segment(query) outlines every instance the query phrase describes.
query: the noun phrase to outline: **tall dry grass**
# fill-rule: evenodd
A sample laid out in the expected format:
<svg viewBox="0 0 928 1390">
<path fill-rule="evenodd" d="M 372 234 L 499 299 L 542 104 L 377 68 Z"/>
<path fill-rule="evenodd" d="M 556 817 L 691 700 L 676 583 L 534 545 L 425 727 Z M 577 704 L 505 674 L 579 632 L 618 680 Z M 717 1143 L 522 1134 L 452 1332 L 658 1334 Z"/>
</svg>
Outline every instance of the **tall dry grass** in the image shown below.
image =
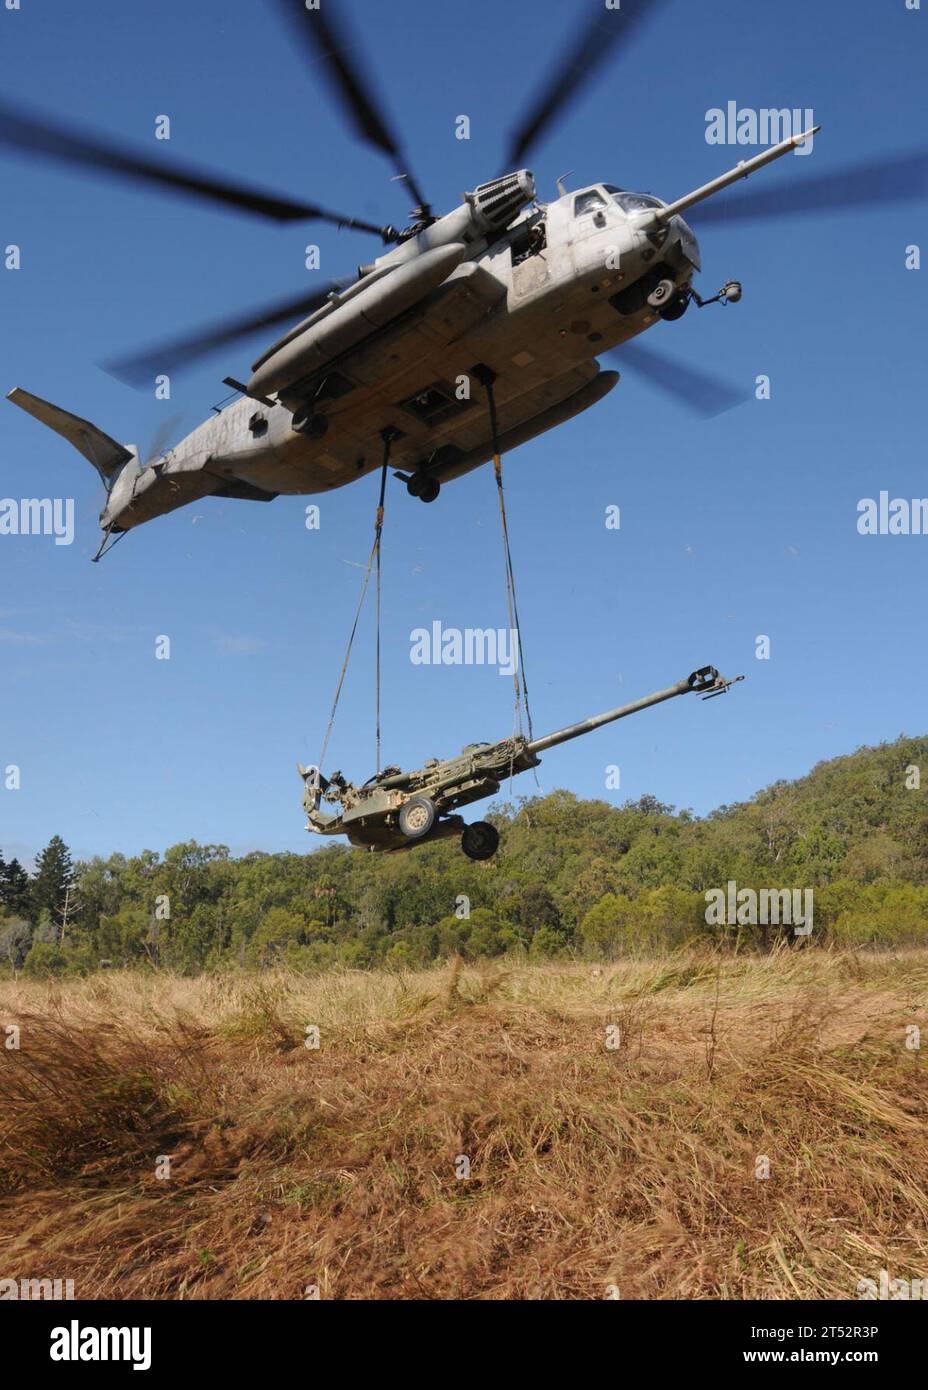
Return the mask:
<svg viewBox="0 0 928 1390">
<path fill-rule="evenodd" d="M 19 1024 L 20 1047 L 0 1049 L 0 1278 L 72 1278 L 76 1297 L 213 1298 L 353 1298 L 854 1298 L 860 1278 L 928 1275 L 928 1092 L 920 1052 L 906 1049 L 907 1025 L 926 1025 L 928 951 L 866 954 L 788 951 L 763 957 L 687 953 L 599 968 L 577 965 L 449 967 L 414 973 L 220 975 L 192 980 L 118 971 L 67 984 L 0 982 L 0 1025 Z M 306 1026 L 319 1027 L 320 1048 L 306 1048 Z"/>
</svg>

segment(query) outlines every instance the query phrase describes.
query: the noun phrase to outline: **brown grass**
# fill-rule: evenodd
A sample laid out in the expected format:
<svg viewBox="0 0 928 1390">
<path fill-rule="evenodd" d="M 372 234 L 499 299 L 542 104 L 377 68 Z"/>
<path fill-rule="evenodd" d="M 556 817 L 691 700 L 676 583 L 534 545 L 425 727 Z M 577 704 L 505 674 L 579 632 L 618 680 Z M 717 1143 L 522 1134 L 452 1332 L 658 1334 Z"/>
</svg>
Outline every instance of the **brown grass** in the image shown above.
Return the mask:
<svg viewBox="0 0 928 1390">
<path fill-rule="evenodd" d="M 72 1278 L 77 1298 L 298 1298 L 311 1286 L 334 1298 L 605 1298 L 614 1285 L 622 1298 L 854 1298 L 859 1278 L 928 1275 L 928 1094 L 923 1061 L 905 1046 L 906 1024 L 927 1025 L 928 951 L 870 955 L 806 950 L 761 957 L 683 954 L 598 968 L 580 965 L 451 967 L 416 973 L 172 977 L 114 972 L 63 985 L 0 981 L 0 1025 L 20 1024 L 20 1049 L 0 1048 L 0 1278 Z M 322 1031 L 318 1051 L 302 1045 L 307 1024 Z M 769 1157 L 770 1178 L 754 1177 L 759 1154 Z M 606 1047 L 608 1026 L 621 1029 L 618 1050 Z M 155 1173 L 162 1155 L 172 1158 L 169 1179 Z M 460 1155 L 470 1160 L 470 1178 L 455 1176 Z"/>
</svg>

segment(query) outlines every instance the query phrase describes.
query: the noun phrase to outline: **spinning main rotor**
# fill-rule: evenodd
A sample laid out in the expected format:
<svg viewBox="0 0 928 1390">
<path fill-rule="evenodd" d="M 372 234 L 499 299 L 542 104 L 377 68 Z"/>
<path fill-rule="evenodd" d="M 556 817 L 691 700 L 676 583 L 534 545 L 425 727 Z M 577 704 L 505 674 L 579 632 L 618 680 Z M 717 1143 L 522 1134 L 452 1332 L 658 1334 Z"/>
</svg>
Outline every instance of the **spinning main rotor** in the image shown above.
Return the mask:
<svg viewBox="0 0 928 1390">
<path fill-rule="evenodd" d="M 322 0 L 318 9 L 308 9 L 304 0 L 267 0 L 277 8 L 312 67 L 314 77 L 321 74 L 355 135 L 390 159 L 397 182 L 405 186 L 416 201 L 408 227 L 381 226 L 313 202 L 272 193 L 212 175 L 194 166 L 141 154 L 128 147 L 26 114 L 0 102 L 0 145 L 30 156 L 88 168 L 95 174 L 145 184 L 278 222 L 315 221 L 379 237 L 384 245 L 400 244 L 437 220 L 382 101 L 358 57 L 360 47 L 337 0 Z M 928 151 L 920 151 L 883 160 L 859 162 L 820 178 L 802 177 L 771 187 L 737 193 L 696 211 L 699 226 L 854 208 L 916 200 L 928 193 Z M 517 169 L 543 136 L 547 135 L 611 58 L 625 55 L 669 0 L 624 0 L 620 8 L 605 10 L 601 0 L 592 0 L 592 14 L 547 76 L 510 132 L 503 168 Z M 337 280 L 313 290 L 214 323 L 206 329 L 106 366 L 116 375 L 134 381 L 149 374 L 152 364 L 161 370 L 178 368 L 255 332 L 308 316 L 352 281 Z M 650 373 L 655 369 L 655 354 L 636 345 L 631 355 L 623 348 L 623 360 Z M 716 384 L 697 371 L 696 390 Z"/>
</svg>

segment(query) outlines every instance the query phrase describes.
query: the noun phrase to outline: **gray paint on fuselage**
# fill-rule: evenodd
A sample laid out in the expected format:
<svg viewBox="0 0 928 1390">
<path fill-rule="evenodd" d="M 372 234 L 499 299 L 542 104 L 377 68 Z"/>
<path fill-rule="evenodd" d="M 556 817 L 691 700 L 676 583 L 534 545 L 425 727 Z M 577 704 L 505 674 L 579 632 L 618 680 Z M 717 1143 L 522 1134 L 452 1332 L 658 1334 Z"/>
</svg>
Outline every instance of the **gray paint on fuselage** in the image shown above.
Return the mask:
<svg viewBox="0 0 928 1390">
<path fill-rule="evenodd" d="M 267 493 L 312 495 L 345 485 L 381 465 L 380 430 L 392 424 L 404 433 L 392 447 L 391 466 L 413 469 L 442 445 L 455 445 L 465 454 L 476 452 L 489 436 L 488 420 L 480 386 L 472 381 L 476 405 L 432 427 L 398 405 L 439 379 L 454 382 L 482 360 L 499 373 L 495 388 L 502 430 L 510 430 L 566 399 L 596 375 L 595 357 L 638 335 L 658 319 L 653 309 L 622 317 L 608 301 L 617 288 L 634 283 L 656 258 L 673 266 L 678 284 L 688 284 L 693 270 L 680 229 L 672 225 L 658 254 L 636 218 L 620 209 L 601 185 L 591 185 L 605 198 L 600 227 L 589 217 L 573 218 L 574 199 L 587 190 L 576 190 L 545 207 L 527 208 L 497 241 L 474 243 L 474 254 L 414 308 L 324 367 L 318 376 L 335 368 L 357 386 L 325 407 L 329 428 L 321 440 L 293 431 L 291 410 L 242 398 L 209 419 L 135 479 L 132 501 L 119 523 L 133 525 L 238 480 Z M 524 234 L 526 222 L 545 220 L 546 247 L 513 268 L 510 244 Z M 434 226 L 374 263 L 405 261 L 437 243 Z M 256 416 L 268 426 L 258 437 L 248 425 Z M 619 269 L 606 269 L 608 255 L 619 258 Z M 461 234 L 456 222 L 447 233 Z"/>
</svg>

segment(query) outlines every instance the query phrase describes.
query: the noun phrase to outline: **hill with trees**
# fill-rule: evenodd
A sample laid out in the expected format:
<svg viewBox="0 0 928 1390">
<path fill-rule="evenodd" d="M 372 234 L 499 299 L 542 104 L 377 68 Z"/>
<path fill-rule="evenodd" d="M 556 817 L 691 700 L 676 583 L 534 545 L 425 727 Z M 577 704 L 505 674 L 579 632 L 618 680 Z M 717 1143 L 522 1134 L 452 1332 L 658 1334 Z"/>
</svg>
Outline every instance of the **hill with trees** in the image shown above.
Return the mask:
<svg viewBox="0 0 928 1390">
<path fill-rule="evenodd" d="M 619 806 L 562 792 L 495 805 L 488 816 L 501 831 L 501 850 L 486 864 L 467 861 L 453 841 L 422 846 L 410 853 L 381 857 L 335 844 L 304 854 L 255 852 L 234 860 L 226 847 L 189 842 L 127 858 L 119 853 L 72 865 L 67 847 L 56 835 L 39 857 L 33 876 L 0 856 L 0 968 L 39 973 L 79 972 L 110 964 L 146 962 L 188 973 L 229 963 L 256 968 L 284 961 L 299 967 L 421 965 L 457 952 L 469 959 L 515 952 L 537 959 L 587 955 L 608 957 L 710 936 L 744 944 L 769 944 L 776 927 L 708 924 L 706 894 L 728 885 L 760 890 L 811 889 L 814 894 L 814 942 L 869 943 L 928 942 L 928 807 L 920 776 L 928 773 L 928 737 L 903 738 L 819 764 L 804 778 L 772 784 L 744 803 L 719 808 L 703 819 L 646 796 Z"/>
</svg>

